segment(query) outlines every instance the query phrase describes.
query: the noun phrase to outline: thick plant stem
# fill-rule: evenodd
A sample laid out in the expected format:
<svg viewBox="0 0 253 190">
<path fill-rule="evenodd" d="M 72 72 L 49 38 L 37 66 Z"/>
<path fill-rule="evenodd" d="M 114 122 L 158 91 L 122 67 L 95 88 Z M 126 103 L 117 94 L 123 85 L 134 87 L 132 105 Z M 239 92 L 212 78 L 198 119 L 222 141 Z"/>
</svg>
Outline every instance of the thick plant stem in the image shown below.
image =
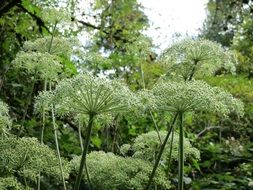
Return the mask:
<svg viewBox="0 0 253 190">
<path fill-rule="evenodd" d="M 94 116 L 94 114 L 90 114 L 89 117 L 89 121 L 88 123 L 86 137 L 84 143 L 84 149 L 82 153 L 82 156 L 79 169 L 78 175 L 75 183 L 74 190 L 79 190 L 82 177 L 84 166 L 85 168 L 86 162 L 86 158 L 88 150 L 88 148 L 90 141 L 91 131 L 92 133 L 92 127 L 95 114 Z M 86 174 L 88 174 L 88 171 L 86 171 Z M 90 186 L 91 188 L 91 184 L 89 184 Z"/>
<path fill-rule="evenodd" d="M 146 190 L 149 190 L 150 187 L 153 179 L 155 175 L 155 173 L 157 169 L 162 155 L 167 142 L 174 126 L 176 122 L 178 114 L 176 113 L 171 124 L 169 128 L 166 136 L 161 146 L 156 158 L 155 163 L 153 167 L 153 169 L 149 178 L 149 180 L 147 186 L 146 185 Z"/>
<path fill-rule="evenodd" d="M 178 176 L 179 174 L 178 179 L 178 190 L 183 190 L 183 182 L 184 166 L 184 140 L 183 123 L 183 113 L 180 113 L 179 116 L 179 157 L 178 161 L 179 171 Z"/>
<path fill-rule="evenodd" d="M 58 139 L 57 128 L 55 119 L 54 108 L 52 104 L 51 109 L 52 119 L 53 123 L 54 135 L 56 147 L 58 159 L 60 168 L 61 175 L 63 184 L 64 190 L 66 190 L 66 186 L 65 181 L 63 169 L 62 162 L 60 154 Z M 51 92 L 51 82 L 49 82 L 49 87 Z"/>
<path fill-rule="evenodd" d="M 55 35 L 56 27 L 58 23 L 56 22 L 54 25 L 52 35 L 50 41 L 48 52 L 51 53 L 52 46 L 54 35 Z"/>
</svg>

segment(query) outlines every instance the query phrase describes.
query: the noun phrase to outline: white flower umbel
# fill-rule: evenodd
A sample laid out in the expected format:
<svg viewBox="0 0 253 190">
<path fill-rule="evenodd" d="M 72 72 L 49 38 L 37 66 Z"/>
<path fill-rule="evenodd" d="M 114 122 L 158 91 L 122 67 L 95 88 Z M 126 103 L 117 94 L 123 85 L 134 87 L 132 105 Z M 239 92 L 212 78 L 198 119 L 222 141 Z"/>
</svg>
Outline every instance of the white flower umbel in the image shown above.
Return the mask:
<svg viewBox="0 0 253 190">
<path fill-rule="evenodd" d="M 223 48 L 222 48 L 220 44 L 206 40 L 200 39 L 195 40 L 191 39 L 187 39 L 176 43 L 164 51 L 160 59 L 160 61 L 168 66 L 168 75 L 177 77 L 180 76 L 184 78 L 184 80 L 190 80 L 196 76 L 207 76 L 215 74 L 216 71 L 223 69 L 228 72 L 235 73 L 236 68 L 234 67 L 237 62 L 235 56 L 231 51 L 227 51 Z"/>
<path fill-rule="evenodd" d="M 87 73 L 75 77 L 71 79 L 62 80 L 56 87 L 56 89 L 51 93 L 43 93 L 40 95 L 38 100 L 42 100 L 44 103 L 40 101 L 37 102 L 37 105 L 46 104 L 50 102 L 55 105 L 56 109 L 56 113 L 60 115 L 71 114 L 85 114 L 94 116 L 105 113 L 115 113 L 128 111 L 137 104 L 137 99 L 133 93 L 122 83 L 116 81 L 112 81 L 92 76 L 92 75 Z"/>
<path fill-rule="evenodd" d="M 51 36 L 47 36 L 45 37 L 36 39 L 35 41 L 26 41 L 23 46 L 23 50 L 27 52 L 27 51 L 32 52 L 49 53 L 53 55 L 59 56 L 70 57 L 72 50 L 73 45 L 74 47 L 74 43 L 79 43 L 74 40 L 72 40 L 62 37 L 56 37 L 58 36 L 53 37 L 53 41 Z"/>
<path fill-rule="evenodd" d="M 15 67 L 21 69 L 25 70 L 28 74 L 34 75 L 35 79 L 36 78 L 53 81 L 58 79 L 59 72 L 61 72 L 62 68 L 62 66 L 59 61 L 58 57 L 50 54 L 46 52 L 47 53 L 33 52 L 28 52 L 20 51 L 16 56 L 16 57 L 12 63 L 13 63 Z"/>
<path fill-rule="evenodd" d="M 157 100 L 157 108 L 163 110 L 175 112 L 180 112 L 182 113 L 194 111 L 205 111 L 219 114 L 226 117 L 229 113 L 234 112 L 240 116 L 244 115 L 243 114 L 244 107 L 242 102 L 220 88 L 216 87 L 212 87 L 205 82 L 201 81 L 176 82 L 172 81 L 161 81 L 155 85 L 153 89 L 153 93 Z"/>
</svg>

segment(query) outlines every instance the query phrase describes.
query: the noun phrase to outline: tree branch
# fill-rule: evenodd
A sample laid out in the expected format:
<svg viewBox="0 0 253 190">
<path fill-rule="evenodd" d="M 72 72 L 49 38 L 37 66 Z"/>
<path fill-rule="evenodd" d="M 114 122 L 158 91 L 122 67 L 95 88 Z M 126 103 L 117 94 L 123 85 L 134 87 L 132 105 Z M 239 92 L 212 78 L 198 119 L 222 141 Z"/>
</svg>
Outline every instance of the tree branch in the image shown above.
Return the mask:
<svg viewBox="0 0 253 190">
<path fill-rule="evenodd" d="M 9 11 L 9 10 L 18 4 L 22 3 L 21 2 L 21 0 L 12 0 L 8 2 L 8 0 L 3 0 L 5 1 L 0 1 L 0 8 L 1 6 L 0 11 L 0 19 L 4 14 L 5 13 Z"/>
<path fill-rule="evenodd" d="M 36 22 L 39 27 L 39 31 L 42 32 L 42 28 L 44 28 L 48 31 L 47 32 L 51 33 L 47 26 L 45 24 L 43 20 L 35 14 L 29 11 L 21 4 L 17 4 L 16 6 L 22 9 L 24 12 L 29 14 Z"/>
</svg>

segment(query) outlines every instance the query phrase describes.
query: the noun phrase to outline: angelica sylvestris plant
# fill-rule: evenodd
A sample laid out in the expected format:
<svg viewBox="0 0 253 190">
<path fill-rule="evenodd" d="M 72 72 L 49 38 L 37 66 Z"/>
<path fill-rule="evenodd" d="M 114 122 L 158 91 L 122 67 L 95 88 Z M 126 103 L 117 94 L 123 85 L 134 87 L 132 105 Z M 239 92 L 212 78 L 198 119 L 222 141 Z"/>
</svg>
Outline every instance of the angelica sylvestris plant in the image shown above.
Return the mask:
<svg viewBox="0 0 253 190">
<path fill-rule="evenodd" d="M 53 30 L 53 35 L 49 37 L 41 38 L 34 41 L 29 41 L 24 44 L 23 51 L 19 52 L 16 57 L 13 63 L 15 67 L 26 71 L 26 72 L 34 77 L 31 89 L 28 98 L 28 102 L 25 109 L 23 120 L 24 121 L 27 112 L 28 106 L 31 100 L 31 96 L 33 91 L 36 80 L 42 80 L 44 83 L 44 92 L 47 88 L 48 84 L 51 91 L 52 82 L 58 81 L 60 78 L 60 74 L 63 73 L 63 67 L 60 62 L 62 57 L 69 58 L 71 54 L 72 46 L 72 42 L 65 38 L 59 37 L 54 37 L 55 27 Z M 59 149 L 57 133 L 54 116 L 54 111 L 52 107 L 51 110 L 53 121 L 55 140 L 57 150 L 59 159 L 60 168 L 62 168 L 61 159 Z M 45 111 L 42 107 L 42 120 L 41 139 L 41 143 L 43 143 L 44 130 L 45 122 Z M 63 184 L 65 189 L 66 189 L 65 185 L 64 176 L 62 176 Z M 38 189 L 40 189 L 40 178 L 38 181 Z"/>
<path fill-rule="evenodd" d="M 28 184 L 31 183 L 36 183 L 39 172 L 49 177 L 52 177 L 58 180 L 61 178 L 61 172 L 58 166 L 58 161 L 57 154 L 51 149 L 47 146 L 39 143 L 36 138 L 25 137 L 18 139 L 15 137 L 10 137 L 0 141 L 0 171 L 1 177 L 7 177 L 11 175 L 17 176 L 17 180 L 22 177 L 27 180 Z M 64 175 L 67 179 L 69 171 L 68 166 L 66 161 L 64 161 Z"/>
<path fill-rule="evenodd" d="M 84 166 L 86 165 L 86 156 L 88 149 L 93 124 L 98 115 L 108 113 L 112 114 L 126 111 L 130 111 L 134 104 L 138 103 L 137 99 L 131 91 L 122 83 L 115 81 L 110 81 L 106 79 L 97 78 L 87 73 L 75 77 L 71 79 L 67 79 L 60 82 L 52 93 L 43 93 L 38 97 L 36 107 L 37 109 L 41 109 L 41 107 L 48 107 L 48 105 L 54 104 L 57 114 L 61 115 L 70 114 L 83 114 L 88 115 L 87 130 L 87 135 L 85 139 L 80 167 L 74 189 L 76 190 L 79 189 L 80 184 L 82 176 Z M 87 177 L 89 180 L 88 172 L 86 169 Z"/>
<path fill-rule="evenodd" d="M 239 100 L 233 98 L 231 94 L 225 92 L 221 89 L 217 87 L 212 87 L 206 83 L 201 81 L 183 81 L 179 82 L 167 81 L 160 80 L 153 88 L 153 93 L 157 100 L 158 108 L 164 110 L 173 112 L 178 117 L 179 125 L 179 160 L 178 158 L 179 166 L 179 177 L 178 190 L 183 190 L 183 177 L 184 155 L 184 145 L 183 122 L 183 117 L 186 112 L 204 111 L 218 114 L 225 117 L 232 112 L 234 112 L 241 116 L 243 115 L 243 103 Z M 169 137 L 173 124 L 167 134 L 158 154 L 150 180 L 152 180 L 153 175 L 157 167 L 162 154 L 166 143 Z M 149 186 L 146 188 L 149 189 Z"/>
<path fill-rule="evenodd" d="M 160 61 L 168 66 L 168 75 L 175 77 L 181 76 L 185 80 L 190 80 L 195 77 L 204 76 L 214 75 L 217 70 L 223 69 L 228 72 L 235 73 L 235 68 L 236 60 L 235 56 L 232 52 L 228 51 L 221 47 L 221 45 L 207 40 L 201 39 L 194 40 L 192 39 L 187 39 L 176 43 L 164 51 L 160 59 Z"/>
<path fill-rule="evenodd" d="M 107 153 L 100 151 L 98 152 L 94 151 L 87 155 L 87 165 L 89 169 L 90 180 L 94 189 L 99 190 L 110 190 L 123 189 L 128 190 L 133 189 L 140 190 L 144 188 L 148 181 L 148 176 L 152 170 L 152 166 L 150 162 L 139 159 L 128 157 L 122 157 L 115 155 L 112 153 Z M 154 188 L 155 186 L 159 189 L 162 190 L 171 189 L 170 181 L 166 177 L 164 172 L 159 169 L 154 179 L 153 186 Z M 70 166 L 72 170 L 77 172 L 80 160 L 80 157 L 74 157 L 74 159 L 70 162 Z"/>
<path fill-rule="evenodd" d="M 0 134 L 2 137 L 2 138 L 6 136 L 8 134 L 9 128 L 11 125 L 11 120 L 9 116 L 9 110 L 7 104 L 6 104 L 0 100 Z"/>
</svg>

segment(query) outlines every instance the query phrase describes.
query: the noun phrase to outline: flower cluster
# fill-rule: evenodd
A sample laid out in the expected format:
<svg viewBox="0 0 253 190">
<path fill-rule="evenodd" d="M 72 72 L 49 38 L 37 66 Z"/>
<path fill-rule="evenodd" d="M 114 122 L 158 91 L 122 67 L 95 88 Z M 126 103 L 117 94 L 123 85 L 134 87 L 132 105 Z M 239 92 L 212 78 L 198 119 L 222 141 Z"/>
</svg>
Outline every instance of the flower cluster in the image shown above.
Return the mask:
<svg viewBox="0 0 253 190">
<path fill-rule="evenodd" d="M 0 189 L 10 189 L 21 190 L 25 189 L 28 190 L 32 190 L 32 188 L 26 187 L 24 187 L 20 182 L 19 183 L 15 177 L 0 177 Z"/>
<path fill-rule="evenodd" d="M 58 166 L 58 161 L 56 153 L 46 145 L 40 144 L 36 138 L 25 137 L 18 139 L 14 137 L 10 137 L 12 138 L 7 138 L 3 140 L 0 140 L 0 170 L 2 174 L 3 170 L 5 174 L 12 174 L 16 172 L 21 176 L 30 180 L 36 182 L 38 175 L 40 172 L 48 176 L 54 177 L 60 180 L 60 169 Z M 64 171 L 65 177 L 68 177 L 68 167 L 66 161 L 64 161 Z"/>
<path fill-rule="evenodd" d="M 55 90 L 51 92 L 42 92 L 38 97 L 35 106 L 36 109 L 39 110 L 44 106 L 44 108 L 48 107 L 53 104 L 55 105 L 56 113 L 60 115 L 69 114 L 73 113 L 76 114 L 89 114 L 96 115 L 108 113 L 131 111 L 133 105 L 137 104 L 137 99 L 133 93 L 122 83 L 116 81 L 112 81 L 95 77 L 90 74 L 86 73 L 77 76 L 71 79 L 67 79 L 63 80 L 57 85 Z"/>
<path fill-rule="evenodd" d="M 13 62 L 16 68 L 26 70 L 27 73 L 34 75 L 39 78 L 43 79 L 52 80 L 57 80 L 58 78 L 58 74 L 61 70 L 62 66 L 59 62 L 59 60 L 57 56 L 52 55 L 48 53 L 32 52 L 26 52 L 20 51 L 16 56 L 16 57 Z"/>
<path fill-rule="evenodd" d="M 229 113 L 234 112 L 241 116 L 243 113 L 244 108 L 243 104 L 240 100 L 236 99 L 230 94 L 217 87 L 212 87 L 205 82 L 201 81 L 176 82 L 172 81 L 162 81 L 162 80 L 157 83 L 153 89 L 153 93 L 157 100 L 158 108 L 161 109 L 176 112 L 204 111 L 220 114 L 224 116 L 228 115 Z"/>
<path fill-rule="evenodd" d="M 69 58 L 71 56 L 72 48 L 75 42 L 74 40 L 68 40 L 62 37 L 49 37 L 40 38 L 33 41 L 28 41 L 24 43 L 23 50 L 18 53 L 12 63 L 16 68 L 24 70 L 29 74 L 33 75 L 37 78 L 45 80 L 53 81 L 57 81 L 59 78 L 59 74 L 63 72 L 63 67 L 61 63 L 61 57 Z"/>
<path fill-rule="evenodd" d="M 224 69 L 231 73 L 235 73 L 236 68 L 234 67 L 237 62 L 235 56 L 232 52 L 227 51 L 218 44 L 207 40 L 199 39 L 197 40 L 187 39 L 174 44 L 169 48 L 164 51 L 161 57 L 161 61 L 168 66 L 169 71 L 168 73 L 173 76 L 173 75 L 177 76 L 178 75 L 182 76 L 187 81 L 192 75 L 203 76 L 213 75 L 217 70 Z"/>
<path fill-rule="evenodd" d="M 139 190 L 144 189 L 145 185 L 147 184 L 148 178 L 152 170 L 152 163 L 140 159 L 130 158 L 126 158 L 115 155 L 112 153 L 107 153 L 100 151 L 98 152 L 91 152 L 87 157 L 87 166 L 91 182 L 93 188 L 99 190 L 109 190 L 124 189 L 128 190 L 133 189 Z M 160 189 L 170 189 L 171 186 L 163 171 L 159 169 L 156 174 L 153 184 L 157 186 Z M 75 171 L 78 171 L 80 161 L 80 157 L 75 157 L 70 163 L 71 168 Z M 84 178 L 87 179 L 87 177 Z"/>
<path fill-rule="evenodd" d="M 6 104 L 0 100 L 0 135 L 3 134 L 7 134 L 9 130 L 9 128 L 7 127 L 11 126 L 11 120 L 9 116 L 9 112 L 7 104 Z"/>
<path fill-rule="evenodd" d="M 66 22 L 70 22 L 71 20 L 70 16 L 65 10 L 61 9 L 59 10 L 55 9 L 51 9 L 47 8 L 49 9 L 45 9 L 43 10 L 42 19 L 46 22 L 52 24 L 56 24 L 60 22 L 62 23 Z"/>
<path fill-rule="evenodd" d="M 69 57 L 71 54 L 74 43 L 78 43 L 74 40 L 70 40 L 66 38 L 62 37 L 53 37 L 53 40 L 51 36 L 47 36 L 45 37 L 36 39 L 35 41 L 26 41 L 23 46 L 23 49 L 25 52 L 30 51 L 44 53 L 49 53 L 53 55 L 60 56 L 65 56 Z M 49 50 L 50 48 L 50 52 Z"/>
<path fill-rule="evenodd" d="M 156 131 L 150 131 L 150 132 L 143 134 L 139 135 L 134 141 L 132 145 L 124 145 L 121 147 L 121 151 L 126 152 L 130 150 L 133 152 L 133 157 L 136 158 L 143 159 L 147 161 L 153 162 L 155 159 L 156 154 L 160 147 L 160 142 Z M 190 142 L 187 138 L 184 138 L 185 155 L 185 159 L 191 158 L 200 159 L 200 153 L 197 148 L 192 147 L 192 146 Z M 172 149 L 172 157 L 171 157 L 174 161 L 178 159 L 178 151 L 179 137 L 177 132 L 175 132 L 173 140 Z M 160 161 L 165 165 L 169 157 L 171 139 L 171 135 L 165 147 L 165 150 Z M 166 131 L 160 131 L 159 133 L 162 140 L 163 141 L 164 140 L 167 133 Z"/>
<path fill-rule="evenodd" d="M 155 110 L 158 109 L 157 106 L 157 100 L 155 96 L 154 95 L 151 90 L 145 90 L 147 89 L 139 91 L 137 95 L 138 95 L 140 101 L 139 106 L 139 107 L 142 112 L 145 111 Z"/>
</svg>

